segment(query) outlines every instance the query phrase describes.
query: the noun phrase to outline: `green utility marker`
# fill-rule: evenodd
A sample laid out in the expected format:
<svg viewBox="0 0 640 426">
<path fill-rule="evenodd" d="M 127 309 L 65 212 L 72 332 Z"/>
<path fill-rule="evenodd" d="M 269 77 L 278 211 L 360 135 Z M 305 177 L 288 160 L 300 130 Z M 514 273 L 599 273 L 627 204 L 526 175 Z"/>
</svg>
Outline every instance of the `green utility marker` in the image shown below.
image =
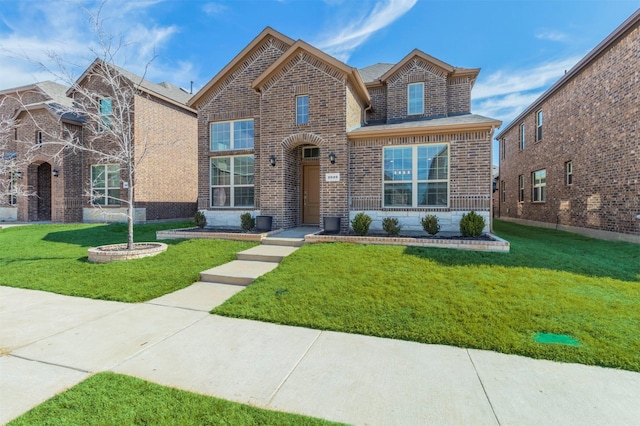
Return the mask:
<svg viewBox="0 0 640 426">
<path fill-rule="evenodd" d="M 572 346 L 580 346 L 580 343 L 574 338 L 568 335 L 561 334 L 545 333 L 536 333 L 533 340 L 539 343 L 552 344 L 560 344 Z"/>
</svg>

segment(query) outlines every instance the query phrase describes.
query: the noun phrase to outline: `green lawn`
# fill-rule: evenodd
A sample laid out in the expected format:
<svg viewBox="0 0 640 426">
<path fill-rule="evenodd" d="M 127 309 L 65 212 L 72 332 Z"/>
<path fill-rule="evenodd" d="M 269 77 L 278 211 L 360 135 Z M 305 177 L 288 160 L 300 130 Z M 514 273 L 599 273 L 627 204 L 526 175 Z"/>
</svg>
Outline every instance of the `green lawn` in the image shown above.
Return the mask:
<svg viewBox="0 0 640 426">
<path fill-rule="evenodd" d="M 485 253 L 432 248 L 343 244 L 324 244 L 306 245 L 283 261 L 277 269 L 259 279 L 212 312 L 217 314 L 322 329 L 471 348 L 485 349 L 539 358 L 604 366 L 640 371 L 640 246 L 627 243 L 600 241 L 572 234 L 496 221 L 496 233 L 511 242 L 511 253 Z M 537 333 L 567 334 L 579 342 L 579 346 L 534 342 Z"/>
<path fill-rule="evenodd" d="M 336 424 L 330 422 L 305 416 L 266 410 L 150 383 L 136 378 L 107 372 L 96 374 L 67 391 L 50 399 L 9 423 L 10 426 L 29 425 L 119 425 L 288 425 L 321 425 Z"/>
<path fill-rule="evenodd" d="M 105 225 L 33 225 L 7 228 L 0 230 L 0 285 L 48 291 L 73 296 L 128 302 L 140 302 L 152 299 L 188 286 L 198 280 L 199 272 L 235 259 L 235 253 L 251 247 L 254 243 L 239 242 L 224 240 L 165 240 L 169 247 L 167 251 L 154 257 L 104 264 L 92 264 L 87 261 L 87 249 L 92 246 L 126 242 L 126 223 Z M 190 223 L 167 222 L 154 224 L 136 225 L 134 235 L 136 241 L 155 241 L 156 230 L 192 226 Z"/>
</svg>

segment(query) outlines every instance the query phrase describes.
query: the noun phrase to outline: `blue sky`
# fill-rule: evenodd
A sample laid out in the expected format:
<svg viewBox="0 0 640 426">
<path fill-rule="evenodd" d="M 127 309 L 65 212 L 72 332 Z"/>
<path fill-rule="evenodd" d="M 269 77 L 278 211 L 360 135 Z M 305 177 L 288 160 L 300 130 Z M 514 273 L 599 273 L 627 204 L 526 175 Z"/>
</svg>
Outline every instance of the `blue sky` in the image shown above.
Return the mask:
<svg viewBox="0 0 640 426">
<path fill-rule="evenodd" d="M 352 66 L 360 68 L 379 62 L 395 63 L 416 48 L 454 66 L 482 69 L 473 91 L 472 112 L 509 122 L 636 10 L 640 7 L 640 0 L 506 0 L 437 1 L 427 0 L 246 0 L 224 1 L 176 0 L 106 0 L 101 12 L 104 32 L 126 41 L 117 58 L 117 64 L 139 74 L 145 73 L 145 67 L 153 57 L 145 76 L 154 82 L 168 81 L 187 89 L 193 80 L 195 90 L 204 85 L 267 25 L 292 38 L 308 42 Z M 45 52 L 56 52 L 70 64 L 73 72 L 79 75 L 95 56 L 90 49 L 100 49 L 88 24 L 87 13 L 96 12 L 98 1 L 27 0 L 0 0 L 0 90 L 53 78 L 33 62 L 40 61 L 55 69 Z"/>
</svg>

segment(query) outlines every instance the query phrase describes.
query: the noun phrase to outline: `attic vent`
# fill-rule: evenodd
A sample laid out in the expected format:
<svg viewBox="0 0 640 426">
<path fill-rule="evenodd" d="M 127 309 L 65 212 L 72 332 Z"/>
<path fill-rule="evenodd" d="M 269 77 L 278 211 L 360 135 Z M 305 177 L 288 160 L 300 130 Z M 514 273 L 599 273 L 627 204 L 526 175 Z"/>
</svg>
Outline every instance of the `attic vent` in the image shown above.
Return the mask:
<svg viewBox="0 0 640 426">
<path fill-rule="evenodd" d="M 296 85 L 294 88 L 294 93 L 295 95 L 304 94 L 308 94 L 309 92 L 309 85 L 307 84 L 304 84 L 300 85 Z"/>
</svg>

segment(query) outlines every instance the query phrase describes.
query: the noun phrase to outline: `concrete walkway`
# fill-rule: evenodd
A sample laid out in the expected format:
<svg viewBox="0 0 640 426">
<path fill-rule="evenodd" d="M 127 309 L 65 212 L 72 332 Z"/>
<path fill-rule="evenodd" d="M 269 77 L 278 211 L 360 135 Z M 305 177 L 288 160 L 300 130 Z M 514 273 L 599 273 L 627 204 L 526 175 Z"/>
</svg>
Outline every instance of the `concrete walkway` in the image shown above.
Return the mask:
<svg viewBox="0 0 640 426">
<path fill-rule="evenodd" d="M 138 305 L 69 297 L 44 292 L 0 287 L 0 346 L 5 356 L 0 357 L 0 423 L 4 423 L 99 371 L 112 371 L 139 377 L 153 382 L 275 410 L 299 413 L 352 424 L 385 425 L 441 424 L 510 425 L 637 425 L 640 418 L 640 374 L 626 371 L 553 362 L 491 352 L 308 329 L 210 315 L 208 311 L 245 287 L 236 285 L 199 282 L 187 288 Z M 278 256 L 280 245 L 271 253 L 253 249 L 266 256 Z"/>
</svg>

